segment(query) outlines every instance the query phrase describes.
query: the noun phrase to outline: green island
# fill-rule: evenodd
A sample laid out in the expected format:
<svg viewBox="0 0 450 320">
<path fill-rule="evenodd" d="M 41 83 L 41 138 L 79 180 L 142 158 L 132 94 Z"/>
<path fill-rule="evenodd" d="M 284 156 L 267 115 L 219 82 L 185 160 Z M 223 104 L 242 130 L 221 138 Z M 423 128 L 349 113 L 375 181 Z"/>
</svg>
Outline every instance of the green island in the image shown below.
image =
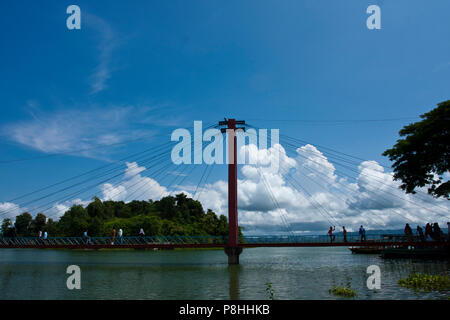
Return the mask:
<svg viewBox="0 0 450 320">
<path fill-rule="evenodd" d="M 403 287 L 407 288 L 411 288 L 415 290 L 436 291 L 450 291 L 450 276 L 444 275 L 433 275 L 421 273 L 412 273 L 406 278 L 398 280 L 398 284 Z"/>
<path fill-rule="evenodd" d="M 329 291 L 330 294 L 332 294 L 336 296 L 349 297 L 356 297 L 357 295 L 356 291 L 352 289 L 351 288 L 349 282 L 345 287 L 341 286 L 333 286 Z"/>
<path fill-rule="evenodd" d="M 47 231 L 50 237 L 60 236 L 65 237 L 80 237 L 86 230 L 89 236 L 109 236 L 112 230 L 122 228 L 124 236 L 137 236 L 142 227 L 146 236 L 228 236 L 228 221 L 224 215 L 217 216 L 215 212 L 209 209 L 205 211 L 199 201 L 189 198 L 185 194 L 181 193 L 174 196 L 166 196 L 157 201 L 133 201 L 126 203 L 122 201 L 103 201 L 96 197 L 85 208 L 81 205 L 74 205 L 56 221 L 51 218 L 47 219 L 43 213 L 38 213 L 33 220 L 31 213 L 25 212 L 17 216 L 14 225 L 10 219 L 4 219 L 1 228 L 3 236 L 10 236 L 14 234 L 18 236 L 36 236 L 39 231 Z M 240 228 L 239 233 L 242 237 L 242 232 Z"/>
</svg>

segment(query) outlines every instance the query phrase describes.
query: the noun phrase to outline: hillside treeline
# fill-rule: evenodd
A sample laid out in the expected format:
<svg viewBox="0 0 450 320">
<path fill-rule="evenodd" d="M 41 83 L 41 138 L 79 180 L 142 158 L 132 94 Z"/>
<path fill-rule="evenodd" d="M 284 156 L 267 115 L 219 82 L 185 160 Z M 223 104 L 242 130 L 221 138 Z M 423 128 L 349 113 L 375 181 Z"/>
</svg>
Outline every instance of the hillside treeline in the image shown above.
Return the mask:
<svg viewBox="0 0 450 320">
<path fill-rule="evenodd" d="M 228 236 L 228 221 L 224 215 L 217 216 L 210 208 L 205 212 L 200 202 L 192 199 L 182 193 L 175 196 L 168 196 L 156 201 L 133 201 L 126 203 L 122 201 L 102 201 L 96 197 L 88 206 L 74 205 L 58 220 L 48 219 L 44 214 L 38 213 L 34 218 L 27 211 L 17 216 L 14 222 L 9 219 L 4 219 L 1 228 L 3 236 L 36 236 L 39 231 L 47 231 L 48 236 L 82 236 L 86 230 L 89 236 L 109 236 L 112 230 L 121 228 L 125 236 L 137 236 L 142 228 L 147 236 L 205 235 Z"/>
</svg>

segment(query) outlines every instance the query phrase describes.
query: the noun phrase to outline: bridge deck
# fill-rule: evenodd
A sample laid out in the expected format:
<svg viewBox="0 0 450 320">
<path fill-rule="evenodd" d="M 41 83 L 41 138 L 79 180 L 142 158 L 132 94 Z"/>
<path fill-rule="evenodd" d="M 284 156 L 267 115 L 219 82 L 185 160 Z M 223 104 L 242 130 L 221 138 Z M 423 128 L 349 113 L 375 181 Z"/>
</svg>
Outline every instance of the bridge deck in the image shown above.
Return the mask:
<svg viewBox="0 0 450 320">
<path fill-rule="evenodd" d="M 116 238 L 112 244 L 112 238 L 106 237 L 92 237 L 88 238 L 76 237 L 56 237 L 45 239 L 34 237 L 20 237 L 10 238 L 0 237 L 0 248 L 47 248 L 70 249 L 121 249 L 125 248 L 140 249 L 152 249 L 197 248 L 216 248 L 227 247 L 226 237 L 199 236 L 175 236 L 173 237 L 123 237 L 121 240 Z M 376 238 L 370 238 L 365 241 L 360 241 L 359 237 L 348 237 L 346 242 L 341 238 L 336 238 L 332 243 L 327 236 L 306 236 L 292 237 L 286 236 L 264 237 L 244 237 L 241 241 L 238 246 L 245 248 L 268 247 L 340 247 L 344 246 L 351 247 L 378 247 L 407 246 L 424 247 L 445 246 L 450 247 L 450 241 L 421 241 L 418 238 L 408 239 L 400 235 L 389 235 Z"/>
</svg>

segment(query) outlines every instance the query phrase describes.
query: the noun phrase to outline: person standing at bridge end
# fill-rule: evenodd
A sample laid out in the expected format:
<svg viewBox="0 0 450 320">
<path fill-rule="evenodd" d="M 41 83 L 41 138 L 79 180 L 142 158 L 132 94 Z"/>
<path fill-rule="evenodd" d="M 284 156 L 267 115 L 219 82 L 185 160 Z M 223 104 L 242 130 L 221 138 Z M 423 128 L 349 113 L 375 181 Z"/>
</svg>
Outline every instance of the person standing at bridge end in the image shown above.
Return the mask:
<svg viewBox="0 0 450 320">
<path fill-rule="evenodd" d="M 118 231 L 119 243 L 122 244 L 123 242 L 123 232 L 121 228 L 120 227 Z"/>
<path fill-rule="evenodd" d="M 450 241 L 450 222 L 447 222 L 448 230 L 447 236 L 449 243 Z"/>
<path fill-rule="evenodd" d="M 335 227 L 331 227 L 330 225 L 330 228 L 328 232 L 328 234 L 330 238 L 330 243 L 334 243 L 333 242 L 335 239 L 335 235 L 333 235 L 333 231 L 335 231 Z"/>
<path fill-rule="evenodd" d="M 407 241 L 410 242 L 412 241 L 412 230 L 408 223 L 406 223 L 404 230 L 404 232 L 407 238 Z"/>
<path fill-rule="evenodd" d="M 417 229 L 417 231 L 419 235 L 420 241 L 424 242 L 425 241 L 425 237 L 423 231 L 423 230 L 418 224 Z"/>
<path fill-rule="evenodd" d="M 343 228 L 343 240 L 345 244 L 347 241 L 347 229 L 346 231 L 345 226 L 341 227 Z"/>
<path fill-rule="evenodd" d="M 116 230 L 113 228 L 111 232 L 111 236 L 110 243 L 112 245 L 114 245 L 115 238 L 116 234 Z"/>
<path fill-rule="evenodd" d="M 145 233 L 143 229 L 144 228 L 140 228 L 139 235 L 140 242 L 143 243 L 145 242 L 144 237 L 145 237 Z"/>
<path fill-rule="evenodd" d="M 366 232 L 363 226 L 361 224 L 359 231 L 361 242 L 365 241 L 366 239 Z"/>
</svg>

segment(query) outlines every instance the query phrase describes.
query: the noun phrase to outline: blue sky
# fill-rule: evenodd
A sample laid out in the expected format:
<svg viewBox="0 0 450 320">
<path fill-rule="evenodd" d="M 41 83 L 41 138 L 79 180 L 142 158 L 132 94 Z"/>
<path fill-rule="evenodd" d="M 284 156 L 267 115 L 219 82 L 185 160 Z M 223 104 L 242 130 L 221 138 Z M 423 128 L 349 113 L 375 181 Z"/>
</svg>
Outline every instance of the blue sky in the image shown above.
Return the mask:
<svg viewBox="0 0 450 320">
<path fill-rule="evenodd" d="M 80 1 L 75 2 L 59 1 L 17 1 L 0 3 L 0 106 L 1 110 L 0 127 L 0 203 L 25 193 L 97 167 L 143 149 L 169 141 L 167 136 L 149 139 L 150 135 L 169 133 L 175 128 L 192 126 L 195 119 L 210 123 L 229 117 L 243 119 L 258 127 L 279 128 L 281 133 L 384 164 L 390 164 L 380 154 L 396 141 L 398 129 L 449 97 L 450 55 L 450 3 L 446 1 L 299 1 Z M 76 3 L 81 9 L 81 30 L 67 30 L 66 25 L 66 7 Z M 368 30 L 366 9 L 371 3 L 381 6 L 382 30 Z M 338 120 L 387 119 L 410 118 L 396 121 L 343 123 L 332 122 Z M 44 156 L 90 148 L 78 155 Z M 100 145 L 119 143 L 136 139 L 140 141 L 92 150 Z M 195 184 L 200 173 L 196 173 L 191 183 Z M 33 160 L 14 162 L 9 161 L 28 158 Z M 297 122 L 284 120 L 304 120 L 313 122 Z"/>
</svg>

